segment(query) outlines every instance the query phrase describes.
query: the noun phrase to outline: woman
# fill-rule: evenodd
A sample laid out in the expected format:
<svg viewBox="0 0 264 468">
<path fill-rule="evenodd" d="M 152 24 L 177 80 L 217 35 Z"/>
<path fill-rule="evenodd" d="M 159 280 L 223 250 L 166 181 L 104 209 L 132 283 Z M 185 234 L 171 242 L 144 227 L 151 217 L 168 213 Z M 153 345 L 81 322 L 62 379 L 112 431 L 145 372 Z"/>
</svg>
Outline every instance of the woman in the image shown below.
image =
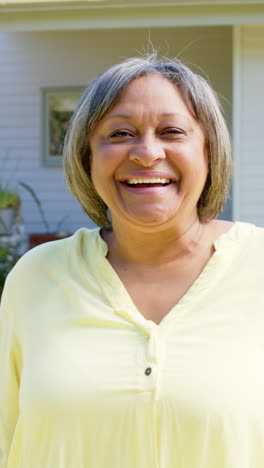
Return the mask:
<svg viewBox="0 0 264 468">
<path fill-rule="evenodd" d="M 178 61 L 160 60 L 152 56 L 147 59 L 131 59 L 107 70 L 89 85 L 80 102 L 70 124 L 64 151 L 66 177 L 70 188 L 99 228 L 94 230 L 81 229 L 70 238 L 38 247 L 23 257 L 9 276 L 4 293 L 2 308 L 0 427 L 0 468 L 155 468 L 264 468 L 264 361 L 263 230 L 245 223 L 231 223 L 214 219 L 223 207 L 228 192 L 230 173 L 230 147 L 228 134 L 215 94 L 204 80 Z"/>
</svg>

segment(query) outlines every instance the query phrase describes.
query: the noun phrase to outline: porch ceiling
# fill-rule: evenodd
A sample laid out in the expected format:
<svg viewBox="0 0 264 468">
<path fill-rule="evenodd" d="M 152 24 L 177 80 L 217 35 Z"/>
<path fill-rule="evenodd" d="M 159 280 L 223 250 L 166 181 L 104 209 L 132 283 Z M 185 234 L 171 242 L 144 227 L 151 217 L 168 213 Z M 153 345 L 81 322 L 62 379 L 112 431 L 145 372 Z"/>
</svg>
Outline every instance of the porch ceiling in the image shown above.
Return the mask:
<svg viewBox="0 0 264 468">
<path fill-rule="evenodd" d="M 243 0 L 206 0 L 120 0 L 54 0 L 0 0 L 0 31 L 26 31 L 49 30 L 80 29 L 142 28 L 160 27 L 191 26 L 232 25 L 241 24 L 264 24 L 264 0 L 247 1 Z"/>
<path fill-rule="evenodd" d="M 168 5 L 168 4 L 173 5 L 191 6 L 196 5 L 210 5 L 214 6 L 219 5 L 234 5 L 238 6 L 245 5 L 257 5 L 264 4 L 264 0 L 197 0 L 168 0 L 164 1 L 160 0 L 135 0 L 131 1 L 125 0 L 0 0 L 0 6 L 6 7 L 20 5 L 29 5 L 33 7 L 37 5 L 44 5 L 51 4 L 56 5 L 63 4 L 67 5 L 70 4 L 73 6 L 77 6 L 89 4 L 96 4 L 100 3 L 104 4 L 121 5 L 125 6 L 129 4 L 131 5 L 135 4 L 142 5 L 146 4 L 153 5 L 153 4 Z"/>
</svg>

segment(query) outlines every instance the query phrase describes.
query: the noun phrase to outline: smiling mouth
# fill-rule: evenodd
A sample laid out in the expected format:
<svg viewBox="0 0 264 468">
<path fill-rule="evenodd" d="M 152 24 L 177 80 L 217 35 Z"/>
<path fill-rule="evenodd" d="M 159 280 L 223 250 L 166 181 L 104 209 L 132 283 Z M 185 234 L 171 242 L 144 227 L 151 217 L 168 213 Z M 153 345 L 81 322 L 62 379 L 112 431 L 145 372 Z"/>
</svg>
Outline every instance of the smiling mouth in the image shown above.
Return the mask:
<svg viewBox="0 0 264 468">
<path fill-rule="evenodd" d="M 171 180 L 173 179 L 154 177 L 156 178 L 130 178 L 124 181 L 125 184 L 130 187 L 137 188 L 144 188 L 163 187 L 167 186 L 175 181 Z"/>
</svg>

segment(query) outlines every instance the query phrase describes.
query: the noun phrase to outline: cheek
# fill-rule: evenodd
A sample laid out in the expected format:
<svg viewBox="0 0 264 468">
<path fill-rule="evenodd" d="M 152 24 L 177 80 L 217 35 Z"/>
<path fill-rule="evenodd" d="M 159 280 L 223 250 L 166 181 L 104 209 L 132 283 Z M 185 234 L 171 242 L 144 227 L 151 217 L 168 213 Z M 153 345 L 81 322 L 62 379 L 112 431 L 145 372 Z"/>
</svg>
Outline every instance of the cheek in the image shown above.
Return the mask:
<svg viewBox="0 0 264 468">
<path fill-rule="evenodd" d="M 90 168 L 91 166 L 91 179 L 95 190 L 99 196 L 104 202 L 108 206 L 111 195 L 113 188 L 112 180 L 113 178 L 113 174 L 111 170 L 109 162 L 109 158 L 107 158 L 105 152 L 103 155 L 96 153 L 91 153 L 91 160 L 90 158 L 91 163 Z"/>
<path fill-rule="evenodd" d="M 105 151 L 100 150 L 100 145 L 95 145 L 91 144 L 90 161 L 91 175 L 92 181 L 100 179 L 106 171 L 106 162 Z"/>
<path fill-rule="evenodd" d="M 115 178 L 116 173 L 121 165 L 124 163 L 124 159 L 123 152 L 118 148 L 113 148 L 109 146 L 105 145 L 98 150 L 91 151 L 91 176 L 93 181 L 99 182 L 104 180 L 105 182 L 110 181 Z"/>
<path fill-rule="evenodd" d="M 100 190 L 100 182 L 102 178 L 101 169 L 102 165 L 100 163 L 99 159 L 95 156 L 93 152 L 91 150 L 90 161 L 90 168 L 91 178 L 93 185 L 95 189 L 99 194 Z"/>
<path fill-rule="evenodd" d="M 102 191 L 104 185 L 101 174 L 100 175 L 99 169 L 96 164 L 91 164 L 91 179 L 95 190 L 102 199 L 103 192 L 102 194 Z"/>
</svg>

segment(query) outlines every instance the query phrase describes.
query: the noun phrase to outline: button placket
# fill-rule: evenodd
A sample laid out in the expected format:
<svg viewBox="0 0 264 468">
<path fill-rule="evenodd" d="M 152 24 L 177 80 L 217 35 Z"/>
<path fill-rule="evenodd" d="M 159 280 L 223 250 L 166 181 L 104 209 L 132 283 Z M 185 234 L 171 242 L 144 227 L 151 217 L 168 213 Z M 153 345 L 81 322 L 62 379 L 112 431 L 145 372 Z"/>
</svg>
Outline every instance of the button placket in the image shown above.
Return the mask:
<svg viewBox="0 0 264 468">
<path fill-rule="evenodd" d="M 150 362 L 157 363 L 159 359 L 159 341 L 158 330 L 151 330 L 151 332 L 149 338 L 148 346 L 147 351 L 147 358 Z"/>
<path fill-rule="evenodd" d="M 159 328 L 155 324 L 151 324 L 149 331 L 148 340 L 146 352 L 146 361 L 145 368 L 144 372 L 147 379 L 151 379 L 152 383 L 152 390 L 154 395 L 154 399 L 157 400 L 159 395 L 159 377 L 160 369 L 159 371 L 160 359 L 160 339 Z"/>
</svg>

